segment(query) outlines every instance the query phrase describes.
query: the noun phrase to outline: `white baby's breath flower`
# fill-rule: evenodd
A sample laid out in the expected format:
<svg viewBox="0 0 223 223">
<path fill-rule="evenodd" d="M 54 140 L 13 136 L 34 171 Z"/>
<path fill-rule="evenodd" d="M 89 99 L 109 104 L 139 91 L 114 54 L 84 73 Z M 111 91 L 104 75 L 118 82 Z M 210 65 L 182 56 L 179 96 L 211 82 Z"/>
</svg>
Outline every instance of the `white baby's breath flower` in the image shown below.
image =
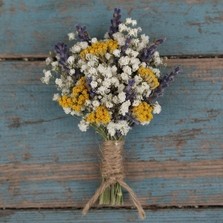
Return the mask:
<svg viewBox="0 0 223 223">
<path fill-rule="evenodd" d="M 95 107 L 95 108 L 99 106 L 100 104 L 98 100 L 94 100 L 92 103 L 93 107 Z"/>
<path fill-rule="evenodd" d="M 111 54 L 110 53 L 106 53 L 105 56 L 105 57 L 108 61 L 111 57 Z"/>
<path fill-rule="evenodd" d="M 138 29 L 132 29 L 129 31 L 129 35 L 135 37 L 137 37 L 138 31 Z"/>
<path fill-rule="evenodd" d="M 107 31 L 104 35 L 104 38 L 107 39 L 109 38 L 109 33 Z"/>
<path fill-rule="evenodd" d="M 127 25 L 132 24 L 132 18 L 126 18 L 126 21 L 125 22 Z"/>
<path fill-rule="evenodd" d="M 114 64 L 111 68 L 112 73 L 115 74 L 116 74 L 117 70 L 117 68 Z"/>
<path fill-rule="evenodd" d="M 157 101 L 156 101 L 154 105 L 153 106 L 153 113 L 155 114 L 159 114 L 161 111 L 161 107 Z"/>
<path fill-rule="evenodd" d="M 111 84 L 111 83 L 110 79 L 105 79 L 102 83 L 102 84 L 105 88 L 109 88 Z"/>
<path fill-rule="evenodd" d="M 132 20 L 132 26 L 136 26 L 137 25 L 137 21 L 136 20 Z"/>
<path fill-rule="evenodd" d="M 139 83 L 143 80 L 142 79 L 140 76 L 136 75 L 134 76 L 135 84 L 137 84 Z"/>
<path fill-rule="evenodd" d="M 118 94 L 118 98 L 120 103 L 124 102 L 126 98 L 126 96 L 125 92 L 122 92 Z"/>
<path fill-rule="evenodd" d="M 124 66 L 123 69 L 123 71 L 129 75 L 131 75 L 132 71 L 132 69 L 128 66 Z"/>
<path fill-rule="evenodd" d="M 91 43 L 96 43 L 98 41 L 97 38 L 92 38 L 91 41 Z"/>
<path fill-rule="evenodd" d="M 98 83 L 101 83 L 102 81 L 101 77 L 100 79 L 99 77 L 97 80 Z"/>
<path fill-rule="evenodd" d="M 161 59 L 158 51 L 157 51 L 153 53 L 155 54 L 153 56 L 154 62 L 154 63 L 157 67 L 158 66 L 163 63 L 163 60 Z"/>
<path fill-rule="evenodd" d="M 79 46 L 82 48 L 80 49 L 84 49 L 88 47 L 88 43 L 85 41 L 81 42 L 79 42 Z"/>
<path fill-rule="evenodd" d="M 110 136 L 114 136 L 116 132 L 116 131 L 115 127 L 114 122 L 111 122 L 107 125 L 107 129 Z"/>
<path fill-rule="evenodd" d="M 118 86 L 118 92 L 123 93 L 124 88 L 125 90 L 125 85 L 120 83 Z M 122 94 L 122 96 L 123 96 L 123 95 Z"/>
<path fill-rule="evenodd" d="M 68 39 L 70 40 L 74 40 L 75 38 L 75 33 L 71 32 L 69 33 L 68 34 Z"/>
<path fill-rule="evenodd" d="M 82 119 L 78 125 L 79 128 L 82 132 L 86 132 L 89 126 L 89 123 Z"/>
<path fill-rule="evenodd" d="M 112 102 L 108 101 L 106 101 L 105 104 L 107 108 L 112 108 L 113 106 Z"/>
<path fill-rule="evenodd" d="M 139 53 L 139 52 L 133 50 L 132 49 L 131 54 L 133 57 L 137 57 Z"/>
<path fill-rule="evenodd" d="M 124 120 L 121 120 L 116 123 L 112 122 L 111 122 L 108 124 L 107 129 L 110 136 L 114 136 L 118 130 L 119 131 L 120 131 L 122 135 L 126 135 L 131 128 L 128 123 L 128 122 Z"/>
<path fill-rule="evenodd" d="M 83 72 L 88 68 L 86 64 L 83 64 L 81 67 L 81 71 Z"/>
<path fill-rule="evenodd" d="M 122 104 L 120 107 L 119 113 L 124 116 L 127 112 L 128 114 L 129 108 L 129 107 L 131 104 L 130 100 L 128 100 L 123 103 Z"/>
<path fill-rule="evenodd" d="M 100 86 L 97 90 L 98 93 L 103 95 L 104 93 L 105 95 L 106 88 L 104 86 Z"/>
<path fill-rule="evenodd" d="M 42 83 L 49 84 L 50 78 L 51 80 L 52 75 L 50 70 L 43 70 L 44 75 L 45 76 L 41 78 Z"/>
<path fill-rule="evenodd" d="M 144 44 L 148 44 L 149 42 L 149 36 L 148 36 L 144 34 L 142 34 L 141 37 L 142 41 Z"/>
<path fill-rule="evenodd" d="M 51 63 L 51 65 L 53 68 L 54 70 L 57 66 L 58 67 L 59 64 L 58 61 L 55 61 Z"/>
<path fill-rule="evenodd" d="M 146 67 L 146 63 L 144 62 L 143 62 L 139 65 L 145 68 Z"/>
<path fill-rule="evenodd" d="M 134 106 L 138 106 L 139 105 L 141 101 L 139 100 L 134 100 L 133 104 L 131 105 Z"/>
<path fill-rule="evenodd" d="M 74 56 L 70 56 L 69 58 L 68 56 L 67 63 L 71 65 L 73 64 L 75 60 Z"/>
<path fill-rule="evenodd" d="M 97 73 L 97 72 L 96 68 L 92 67 L 88 70 L 88 73 L 92 75 L 93 75 Z"/>
<path fill-rule="evenodd" d="M 122 66 L 128 65 L 128 64 L 130 60 L 131 59 L 127 56 L 124 56 L 119 59 L 119 64 Z"/>
<path fill-rule="evenodd" d="M 119 100 L 117 96 L 114 96 L 112 100 L 115 104 L 118 104 L 119 102 Z"/>
<path fill-rule="evenodd" d="M 47 57 L 45 61 L 46 65 L 50 65 L 52 61 L 52 58 L 51 57 Z"/>
<path fill-rule="evenodd" d="M 125 37 L 123 33 L 119 32 L 113 34 L 113 38 L 117 41 L 119 46 L 121 46 L 125 45 L 126 38 Z"/>
<path fill-rule="evenodd" d="M 138 47 L 138 45 L 140 41 L 138 38 L 133 38 L 131 41 L 132 44 L 136 47 Z M 137 48 L 137 50 L 138 50 L 138 49 Z"/>
<path fill-rule="evenodd" d="M 154 73 L 157 77 L 161 77 L 160 76 L 161 71 L 157 68 L 155 68 L 149 67 Z"/>
<path fill-rule="evenodd" d="M 122 80 L 127 81 L 128 81 L 129 77 L 128 74 L 127 74 L 123 72 L 122 74 L 121 72 L 121 76 Z"/>
<path fill-rule="evenodd" d="M 117 49 L 116 49 L 113 51 L 113 55 L 116 57 L 120 57 L 120 53 L 121 51 Z"/>
<path fill-rule="evenodd" d="M 127 30 L 128 29 L 126 25 L 122 23 L 120 24 L 119 25 L 119 32 L 123 32 Z"/>
<path fill-rule="evenodd" d="M 113 77 L 111 78 L 111 82 L 115 87 L 119 86 L 119 81 L 117 77 Z"/>
<path fill-rule="evenodd" d="M 59 87 L 61 88 L 63 84 L 62 79 L 58 78 L 55 79 L 55 84 Z"/>
<path fill-rule="evenodd" d="M 90 84 L 93 89 L 97 87 L 98 83 L 96 81 L 92 81 Z"/>
<path fill-rule="evenodd" d="M 60 97 L 60 96 L 57 92 L 55 95 L 54 93 L 52 100 L 54 101 L 58 101 Z"/>
<path fill-rule="evenodd" d="M 70 114 L 71 112 L 71 108 L 64 108 L 63 106 L 63 109 L 66 114 Z"/>
<path fill-rule="evenodd" d="M 69 73 L 72 77 L 73 74 L 75 74 L 75 69 L 71 69 L 70 68 Z"/>
<path fill-rule="evenodd" d="M 137 71 L 139 69 L 139 65 L 137 64 L 133 64 L 132 67 L 133 72 Z"/>
<path fill-rule="evenodd" d="M 73 53 L 79 53 L 81 51 L 81 47 L 78 45 L 76 44 L 69 50 Z"/>
</svg>

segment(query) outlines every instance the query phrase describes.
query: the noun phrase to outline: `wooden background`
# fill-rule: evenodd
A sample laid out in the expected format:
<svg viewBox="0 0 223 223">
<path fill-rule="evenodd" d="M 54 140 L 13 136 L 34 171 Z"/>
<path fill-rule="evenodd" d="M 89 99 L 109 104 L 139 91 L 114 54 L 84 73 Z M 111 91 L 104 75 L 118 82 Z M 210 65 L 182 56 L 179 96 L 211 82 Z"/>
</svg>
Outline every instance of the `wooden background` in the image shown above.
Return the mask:
<svg viewBox="0 0 223 223">
<path fill-rule="evenodd" d="M 100 183 L 98 166 L 98 147 L 101 140 L 92 130 L 82 134 L 77 127 L 77 121 L 67 115 L 50 99 L 55 88 L 42 85 L 40 79 L 46 55 L 56 42 L 67 40 L 66 33 L 72 31 L 77 22 L 87 26 L 90 33 L 99 37 L 107 30 L 114 6 L 123 9 L 123 17 L 128 16 L 137 19 L 144 32 L 149 34 L 152 38 L 167 37 L 167 42 L 160 48 L 161 54 L 169 57 L 169 69 L 174 66 L 181 65 L 183 72 L 160 101 L 163 108 L 162 113 L 154 118 L 150 126 L 136 128 L 128 134 L 126 146 L 126 158 L 127 181 L 138 195 L 147 213 L 147 218 L 144 222 L 156 223 L 167 222 L 191 222 L 218 223 L 223 222 L 223 79 L 223 0 L 213 0 L 109 0 L 0 0 L 0 110 L 0 222 L 23 222 L 27 223 L 34 222 L 54 223 L 71 222 L 139 222 L 137 214 L 125 193 L 125 206 L 115 209 L 94 207 L 86 217 L 81 216 L 81 209 Z"/>
</svg>

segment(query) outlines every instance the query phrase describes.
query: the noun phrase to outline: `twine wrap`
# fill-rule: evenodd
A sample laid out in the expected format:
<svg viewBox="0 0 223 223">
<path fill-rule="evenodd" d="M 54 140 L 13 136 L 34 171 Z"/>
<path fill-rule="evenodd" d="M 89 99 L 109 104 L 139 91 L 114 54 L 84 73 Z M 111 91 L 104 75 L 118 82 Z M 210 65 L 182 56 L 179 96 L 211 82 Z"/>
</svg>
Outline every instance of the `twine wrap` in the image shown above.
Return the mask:
<svg viewBox="0 0 223 223">
<path fill-rule="evenodd" d="M 102 147 L 102 154 L 101 171 L 103 179 L 104 179 L 99 187 L 96 191 L 95 193 L 86 204 L 82 212 L 85 215 L 98 199 L 101 194 L 105 191 L 105 189 L 112 185 L 116 183 L 120 184 L 122 188 L 126 189 L 129 193 L 131 199 L 136 208 L 137 208 L 138 212 L 140 218 L 143 219 L 145 218 L 145 213 L 140 202 L 137 197 L 133 190 L 124 182 L 124 172 L 123 159 L 122 152 L 123 154 L 124 141 L 117 141 L 107 140 L 109 141 L 104 141 Z"/>
</svg>

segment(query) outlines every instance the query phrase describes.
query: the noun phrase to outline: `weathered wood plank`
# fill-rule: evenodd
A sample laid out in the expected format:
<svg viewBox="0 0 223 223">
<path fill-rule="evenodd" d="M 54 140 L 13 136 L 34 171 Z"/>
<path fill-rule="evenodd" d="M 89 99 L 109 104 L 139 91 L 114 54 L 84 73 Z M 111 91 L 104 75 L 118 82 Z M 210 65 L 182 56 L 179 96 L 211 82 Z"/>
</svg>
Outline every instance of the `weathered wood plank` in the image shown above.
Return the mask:
<svg viewBox="0 0 223 223">
<path fill-rule="evenodd" d="M 61 109 L 50 99 L 55 87 L 44 86 L 39 80 L 43 66 L 43 62 L 0 62 L 1 78 L 0 86 L 1 92 L 0 99 L 1 103 L 0 112 L 0 204 L 0 208 L 55 207 L 81 207 L 95 190 L 99 183 L 99 175 L 97 167 L 98 153 L 98 147 L 101 141 L 92 129 L 86 133 L 81 133 L 76 126 L 78 121 L 69 116 L 65 115 Z M 222 81 L 223 59 L 187 59 L 181 60 L 177 59 L 168 61 L 170 66 L 181 64 L 184 71 L 161 100 L 163 107 L 162 113 L 154 119 L 150 126 L 136 128 L 130 132 L 126 140 L 126 161 L 127 179 L 129 183 L 137 193 L 144 206 L 153 205 L 161 206 L 214 205 L 223 205 L 223 159 L 223 106 Z M 125 206 L 131 206 L 127 196 Z"/>
<path fill-rule="evenodd" d="M 94 1 L 83 0 L 79 1 L 75 0 L 64 1 L 54 0 L 41 0 L 37 1 L 33 0 L 0 0 L 0 43 L 0 57 L 37 56 L 45 56 L 55 43 L 66 39 L 66 33 L 70 32 L 77 23 L 87 25 L 90 33 L 100 38 L 109 25 L 113 8 L 120 7 L 123 11 L 123 16 L 130 16 L 137 19 L 145 32 L 150 34 L 151 38 L 167 37 L 168 41 L 161 47 L 161 52 L 166 55 L 218 54 L 222 54 L 223 48 L 223 41 L 222 37 L 223 33 L 222 25 L 223 19 L 222 13 L 223 9 L 223 2 L 219 0 L 212 1 L 206 0 L 185 0 L 181 1 L 171 0 L 164 1 L 160 0 L 136 0 L 132 1 L 112 0 L 92 0 Z"/>
<path fill-rule="evenodd" d="M 147 217 L 144 221 L 140 221 L 137 217 L 137 213 L 133 210 L 113 209 L 107 209 L 90 211 L 87 216 L 82 216 L 80 210 L 42 210 L 34 211 L 36 210 L 22 211 L 14 211 L 8 210 L 0 211 L 0 218 L 1 222 L 10 223 L 31 223 L 29 222 L 38 223 L 38 222 L 45 223 L 59 223 L 63 222 L 70 223 L 91 223 L 89 222 L 96 223 L 111 223 L 118 222 L 122 223 L 127 222 L 139 222 L 158 223 L 162 222 L 169 223 L 186 223 L 190 222 L 197 223 L 222 223 L 223 215 L 222 209 L 218 208 L 214 209 L 200 209 L 196 210 L 186 209 L 179 209 L 152 210 L 147 211 Z"/>
</svg>

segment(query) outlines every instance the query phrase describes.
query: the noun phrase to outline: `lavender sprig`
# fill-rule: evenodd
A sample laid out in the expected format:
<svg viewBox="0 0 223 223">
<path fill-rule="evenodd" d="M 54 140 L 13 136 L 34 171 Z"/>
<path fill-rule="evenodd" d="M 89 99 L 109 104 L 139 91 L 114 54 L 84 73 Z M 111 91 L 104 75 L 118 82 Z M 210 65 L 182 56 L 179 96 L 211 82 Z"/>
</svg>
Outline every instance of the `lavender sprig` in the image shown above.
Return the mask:
<svg viewBox="0 0 223 223">
<path fill-rule="evenodd" d="M 151 59 L 157 48 L 157 47 L 165 41 L 165 38 L 161 39 L 159 39 L 155 41 L 152 45 L 147 48 L 142 49 L 140 53 L 139 58 L 142 60 L 140 61 L 147 62 Z"/>
<path fill-rule="evenodd" d="M 66 68 L 67 70 L 66 62 L 68 58 L 69 55 L 68 54 L 69 50 L 68 52 L 68 48 L 66 44 L 60 42 L 56 44 L 54 48 L 55 52 L 55 53 L 59 55 L 59 62 L 65 70 Z"/>
<path fill-rule="evenodd" d="M 86 31 L 86 27 L 84 26 L 77 25 L 76 28 L 76 30 L 78 34 L 78 36 L 81 41 L 85 41 L 90 42 L 90 38 L 88 32 Z"/>
<path fill-rule="evenodd" d="M 125 41 L 125 45 L 121 47 L 121 55 L 123 55 L 129 46 L 131 42 L 131 37 L 127 37 Z"/>
<path fill-rule="evenodd" d="M 180 68 L 178 67 L 176 67 L 171 73 L 164 75 L 162 79 L 159 80 L 160 84 L 152 93 L 148 99 L 149 102 L 153 101 L 159 97 L 163 95 L 165 88 L 167 88 L 170 84 L 170 83 L 174 81 L 175 76 L 177 76 L 180 72 Z"/>
<path fill-rule="evenodd" d="M 135 82 L 135 80 L 133 79 L 129 79 L 128 84 L 125 89 L 124 91 L 126 92 L 126 99 L 131 101 L 131 103 L 134 99 L 136 95 L 135 94 L 134 90 L 132 88 Z"/>
<path fill-rule="evenodd" d="M 114 11 L 113 15 L 113 19 L 111 19 L 111 25 L 108 33 L 110 38 L 112 38 L 112 35 L 117 32 L 118 32 L 118 27 L 121 22 L 121 10 L 117 8 L 115 8 Z"/>
</svg>

